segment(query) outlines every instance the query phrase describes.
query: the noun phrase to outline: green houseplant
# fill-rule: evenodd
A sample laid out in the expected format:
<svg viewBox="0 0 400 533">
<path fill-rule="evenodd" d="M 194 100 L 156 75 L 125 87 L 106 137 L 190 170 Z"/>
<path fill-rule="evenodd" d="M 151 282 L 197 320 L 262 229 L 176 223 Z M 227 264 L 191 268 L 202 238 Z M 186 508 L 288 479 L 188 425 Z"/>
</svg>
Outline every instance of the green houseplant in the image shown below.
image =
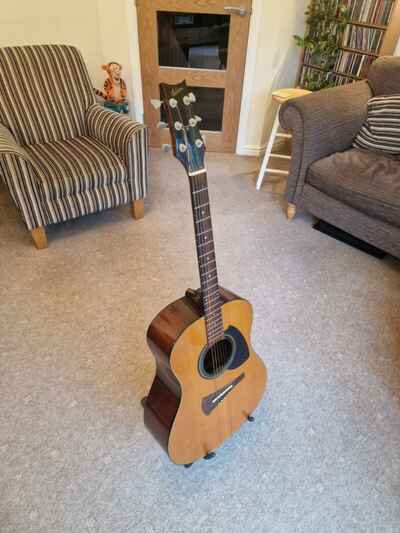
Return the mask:
<svg viewBox="0 0 400 533">
<path fill-rule="evenodd" d="M 310 70 L 303 79 L 303 87 L 309 90 L 314 91 L 334 85 L 332 78 L 332 73 L 342 42 L 345 29 L 349 19 L 349 14 L 346 0 L 312 0 L 306 12 L 307 33 L 304 37 L 296 35 L 294 37 L 296 44 L 300 47 L 304 49 L 304 64 L 317 66 L 320 70 Z"/>
</svg>

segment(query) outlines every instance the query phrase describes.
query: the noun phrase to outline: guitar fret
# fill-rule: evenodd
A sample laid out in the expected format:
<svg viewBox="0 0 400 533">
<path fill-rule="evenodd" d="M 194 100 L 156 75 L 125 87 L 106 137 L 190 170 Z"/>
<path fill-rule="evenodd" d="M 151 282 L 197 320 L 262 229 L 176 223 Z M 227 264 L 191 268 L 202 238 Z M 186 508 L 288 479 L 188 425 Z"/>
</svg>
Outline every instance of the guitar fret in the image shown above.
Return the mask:
<svg viewBox="0 0 400 533">
<path fill-rule="evenodd" d="M 198 194 L 204 191 L 208 190 L 208 187 L 205 187 L 196 191 L 192 191 L 194 192 L 191 194 L 195 195 L 193 194 Z"/>
<path fill-rule="evenodd" d="M 209 286 L 204 288 L 207 290 L 207 291 L 211 289 L 211 287 L 218 287 L 218 283 L 214 283 L 211 285 L 207 285 Z"/>
<path fill-rule="evenodd" d="M 216 301 L 211 305 L 204 305 L 205 310 L 206 309 L 208 315 L 209 310 L 210 311 L 212 311 L 212 310 L 217 308 L 218 305 L 220 311 L 222 303 L 218 301 Z M 218 312 L 218 309 L 217 310 Z"/>
<path fill-rule="evenodd" d="M 212 229 L 211 228 L 207 230 L 202 232 L 198 232 L 197 235 L 198 236 L 204 235 L 204 234 L 212 232 Z"/>
<path fill-rule="evenodd" d="M 214 251 L 213 249 L 212 251 L 204 253 L 205 254 L 201 254 L 199 255 L 199 259 L 201 259 L 206 256 L 215 252 Z"/>
<path fill-rule="evenodd" d="M 224 333 L 223 324 L 219 324 L 221 325 L 218 325 L 218 328 L 211 330 L 207 327 L 207 335 L 208 339 L 212 339 L 223 336 Z"/>
<path fill-rule="evenodd" d="M 208 299 L 213 299 L 217 298 L 219 302 L 220 300 L 220 296 L 219 292 L 217 293 L 215 293 L 211 295 Z"/>
<path fill-rule="evenodd" d="M 202 204 L 198 206 L 195 206 L 195 209 L 199 209 L 203 207 L 209 207 L 209 202 Z"/>
<path fill-rule="evenodd" d="M 208 335 L 213 334 L 217 334 L 221 332 L 221 328 L 223 331 L 223 324 L 221 320 L 221 323 L 215 324 L 217 323 L 210 324 L 206 324 Z"/>
<path fill-rule="evenodd" d="M 207 275 L 205 276 L 209 278 L 213 277 L 212 274 L 212 273 L 217 271 L 217 269 L 215 268 L 210 271 L 205 272 L 201 274 L 202 276 Z"/>
<path fill-rule="evenodd" d="M 195 221 L 196 224 L 200 224 L 200 223 L 205 221 L 207 220 L 211 220 L 211 217 L 209 216 L 202 219 L 199 219 Z"/>
</svg>

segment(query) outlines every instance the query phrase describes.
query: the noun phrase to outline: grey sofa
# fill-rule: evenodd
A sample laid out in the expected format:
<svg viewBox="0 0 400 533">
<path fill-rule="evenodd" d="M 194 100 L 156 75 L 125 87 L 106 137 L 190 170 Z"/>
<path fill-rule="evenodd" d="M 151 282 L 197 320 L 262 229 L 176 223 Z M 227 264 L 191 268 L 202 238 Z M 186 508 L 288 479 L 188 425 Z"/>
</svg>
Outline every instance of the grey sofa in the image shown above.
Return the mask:
<svg viewBox="0 0 400 533">
<path fill-rule="evenodd" d="M 373 95 L 400 94 L 400 57 L 382 57 L 377 60 L 370 69 L 368 81 L 362 81 L 339 87 L 328 89 L 288 101 L 282 107 L 280 113 L 281 125 L 293 133 L 293 155 L 285 199 L 289 202 L 288 217 L 293 218 L 297 210 L 303 210 L 395 256 L 400 258 L 400 160 L 352 148 L 353 140 L 364 122 L 367 112 L 367 102 Z"/>
</svg>

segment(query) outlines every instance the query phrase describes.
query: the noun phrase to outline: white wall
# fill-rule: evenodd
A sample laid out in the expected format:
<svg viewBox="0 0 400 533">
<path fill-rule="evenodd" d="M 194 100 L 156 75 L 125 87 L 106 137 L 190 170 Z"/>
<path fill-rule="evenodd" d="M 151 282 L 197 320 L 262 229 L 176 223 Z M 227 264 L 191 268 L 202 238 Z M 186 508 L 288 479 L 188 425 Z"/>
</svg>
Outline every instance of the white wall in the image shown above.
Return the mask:
<svg viewBox="0 0 400 533">
<path fill-rule="evenodd" d="M 253 14 L 251 22 L 249 43 L 242 108 L 237 149 L 238 153 L 250 155 L 259 155 L 265 145 L 271 129 L 277 106 L 271 100 L 271 94 L 276 88 L 292 87 L 296 79 L 301 51 L 294 45 L 293 34 L 303 34 L 305 27 L 305 18 L 304 13 L 308 4 L 309 0 L 278 0 L 266 2 L 265 0 L 253 0 Z"/>
<path fill-rule="evenodd" d="M 77 46 L 83 54 L 95 83 L 101 85 L 104 77 L 99 65 L 103 62 L 97 5 L 97 0 L 69 0 L 65 2 L 58 0 L 19 0 L 14 2 L 2 2 L 0 16 L 0 46 L 6 46 L 32 44 L 51 44 L 56 43 L 71 44 Z"/>
<path fill-rule="evenodd" d="M 140 68 L 140 60 L 136 9 L 134 0 L 96 0 L 98 5 L 98 9 L 101 44 L 104 62 L 115 61 L 122 63 L 123 69 L 123 77 L 127 83 L 132 117 L 139 121 L 143 121 L 143 101 Z"/>
<path fill-rule="evenodd" d="M 7 9 L 2 10 L 0 18 L 0 46 L 26 44 L 51 43 L 67 43 L 75 45 L 82 51 L 96 86 L 101 88 L 106 75 L 101 71 L 101 64 L 113 60 L 123 63 L 123 75 L 128 84 L 133 118 L 142 121 L 143 109 L 138 41 L 135 0 L 70 0 L 63 2 L 57 0 L 20 0 L 16 2 L 7 2 Z M 253 0 L 253 13 L 251 23 L 243 99 L 238 140 L 238 152 L 243 154 L 258 155 L 265 144 L 275 112 L 275 106 L 271 104 L 271 92 L 276 88 L 293 85 L 298 68 L 299 52 L 293 42 L 292 34 L 304 32 L 304 12 L 309 0 Z"/>
</svg>

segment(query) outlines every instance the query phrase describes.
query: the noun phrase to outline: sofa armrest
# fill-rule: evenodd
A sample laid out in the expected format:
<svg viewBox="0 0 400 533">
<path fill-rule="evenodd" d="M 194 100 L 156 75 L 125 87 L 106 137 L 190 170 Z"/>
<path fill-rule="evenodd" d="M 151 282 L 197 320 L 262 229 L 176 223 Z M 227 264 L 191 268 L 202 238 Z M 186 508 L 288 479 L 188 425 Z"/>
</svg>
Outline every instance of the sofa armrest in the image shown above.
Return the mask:
<svg viewBox="0 0 400 533">
<path fill-rule="evenodd" d="M 0 123 L 0 172 L 14 202 L 21 213 L 26 224 L 29 230 L 36 228 L 46 226 L 46 221 L 41 207 L 39 179 L 40 172 L 23 147 L 18 144 L 11 133 L 5 126 Z"/>
<path fill-rule="evenodd" d="M 140 123 L 135 122 L 126 116 L 116 113 L 97 104 L 88 107 L 86 114 L 86 123 L 88 134 L 101 142 L 120 157 L 125 164 L 127 170 L 128 178 L 131 184 L 132 199 L 137 200 L 145 197 L 147 193 L 148 181 L 148 130 L 146 126 Z"/>
<path fill-rule="evenodd" d="M 290 100 L 283 104 L 280 111 L 280 122 L 284 128 L 291 131 L 293 136 L 292 160 L 286 193 L 286 197 L 289 202 L 295 204 L 301 195 L 308 169 L 313 162 L 336 152 L 343 151 L 350 148 L 356 135 L 364 123 L 367 113 L 367 103 L 372 95 L 371 89 L 366 81 L 355 83 L 329 89 L 325 89 L 315 93 Z"/>
</svg>

